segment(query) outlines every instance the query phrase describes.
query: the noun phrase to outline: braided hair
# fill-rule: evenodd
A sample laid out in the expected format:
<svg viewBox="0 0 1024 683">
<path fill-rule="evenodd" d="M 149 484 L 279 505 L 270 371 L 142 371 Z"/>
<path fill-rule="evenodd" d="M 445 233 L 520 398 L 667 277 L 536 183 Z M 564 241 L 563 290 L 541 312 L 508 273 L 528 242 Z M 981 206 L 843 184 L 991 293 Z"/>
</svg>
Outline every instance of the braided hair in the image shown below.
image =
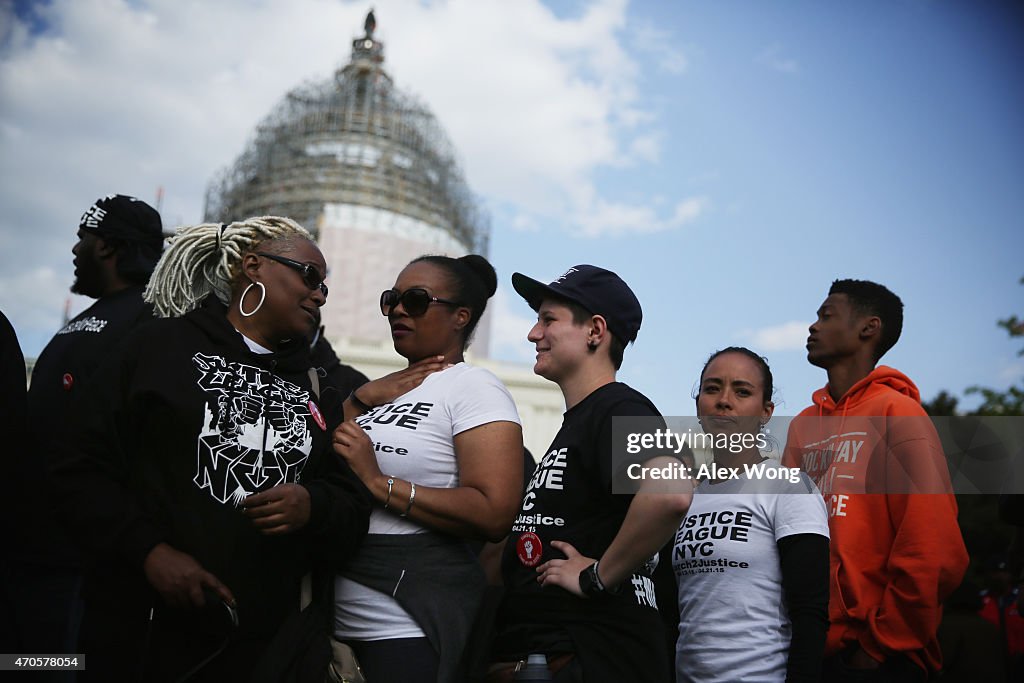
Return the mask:
<svg viewBox="0 0 1024 683">
<path fill-rule="evenodd" d="M 160 317 L 178 317 L 196 308 L 203 299 L 213 292 L 224 304 L 230 303 L 233 285 L 237 278 L 243 256 L 266 242 L 274 242 L 288 248 L 297 239 L 312 241 L 312 236 L 307 230 L 288 217 L 262 216 L 226 224 L 208 223 L 182 227 L 168 240 L 168 244 L 150 279 L 144 294 L 144 300 L 154 305 L 156 315 Z"/>
</svg>

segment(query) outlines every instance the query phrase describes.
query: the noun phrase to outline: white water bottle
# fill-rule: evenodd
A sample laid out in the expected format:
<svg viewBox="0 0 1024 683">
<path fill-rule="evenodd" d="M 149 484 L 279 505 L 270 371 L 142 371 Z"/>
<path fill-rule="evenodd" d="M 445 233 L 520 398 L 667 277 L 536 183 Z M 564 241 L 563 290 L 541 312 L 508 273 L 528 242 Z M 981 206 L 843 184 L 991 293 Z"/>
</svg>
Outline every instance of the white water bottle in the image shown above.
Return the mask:
<svg viewBox="0 0 1024 683">
<path fill-rule="evenodd" d="M 514 680 L 526 683 L 536 683 L 553 680 L 547 664 L 547 660 L 545 654 L 530 654 L 524 666 L 515 673 Z"/>
</svg>

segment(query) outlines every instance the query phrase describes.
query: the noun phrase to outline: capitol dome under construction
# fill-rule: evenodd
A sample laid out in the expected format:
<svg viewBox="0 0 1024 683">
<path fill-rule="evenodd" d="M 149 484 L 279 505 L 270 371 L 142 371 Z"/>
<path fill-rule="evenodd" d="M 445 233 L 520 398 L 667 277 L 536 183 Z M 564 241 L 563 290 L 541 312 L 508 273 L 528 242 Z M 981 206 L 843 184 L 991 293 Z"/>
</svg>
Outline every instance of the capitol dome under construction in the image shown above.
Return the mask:
<svg viewBox="0 0 1024 683">
<path fill-rule="evenodd" d="M 233 165 L 221 172 L 207 190 L 205 220 L 213 222 L 236 220 L 255 215 L 287 215 L 313 231 L 330 269 L 328 281 L 336 295 L 329 298 L 322 310 L 328 336 L 390 343 L 389 330 L 376 308 L 381 290 L 391 287 L 399 271 L 413 258 L 428 253 L 456 256 L 487 252 L 489 221 L 463 179 L 450 141 L 432 113 L 415 98 L 397 89 L 383 67 L 383 44 L 374 37 L 376 23 L 372 10 L 366 18 L 364 36 L 352 41 L 352 60 L 327 81 L 300 86 L 289 93 L 258 126 L 254 138 Z M 476 355 L 487 355 L 488 315 L 480 323 L 474 348 Z"/>
</svg>

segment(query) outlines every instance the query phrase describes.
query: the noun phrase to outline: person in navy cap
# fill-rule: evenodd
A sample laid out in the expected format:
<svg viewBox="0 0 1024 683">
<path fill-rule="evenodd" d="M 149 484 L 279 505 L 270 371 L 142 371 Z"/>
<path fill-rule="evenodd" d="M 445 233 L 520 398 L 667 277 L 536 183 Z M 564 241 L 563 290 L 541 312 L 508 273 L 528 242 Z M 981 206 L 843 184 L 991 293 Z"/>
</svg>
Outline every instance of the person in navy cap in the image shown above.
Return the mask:
<svg viewBox="0 0 1024 683">
<path fill-rule="evenodd" d="M 28 397 L 27 443 L 33 448 L 21 454 L 9 488 L 19 500 L 11 509 L 16 518 L 3 584 L 2 619 L 7 621 L 6 628 L 16 634 L 18 652 L 60 654 L 77 653 L 77 637 L 81 615 L 81 562 L 71 538 L 63 533 L 53 517 L 54 496 L 50 492 L 46 469 L 62 459 L 61 446 L 78 396 L 93 378 L 94 371 L 130 329 L 152 318 L 151 307 L 143 302 L 143 290 L 161 254 L 164 239 L 160 214 L 145 202 L 127 195 L 113 194 L 96 200 L 83 214 L 78 224 L 77 243 L 73 246 L 75 278 L 71 291 L 97 300 L 92 305 L 61 328 L 43 350 L 34 367 Z M 51 680 L 70 680 L 74 672 L 47 672 Z"/>
<path fill-rule="evenodd" d="M 645 395 L 616 380 L 626 345 L 635 341 L 642 322 L 642 307 L 633 292 L 616 273 L 591 265 L 576 265 L 548 285 L 515 272 L 511 281 L 539 318 L 527 336 L 536 348 L 535 373 L 558 384 L 567 404 L 562 426 L 534 471 L 505 549 L 501 566 L 507 594 L 500 609 L 488 681 L 508 680 L 509 672 L 531 654 L 544 653 L 555 681 L 621 681 L 650 682 L 671 680 L 664 625 L 659 614 L 651 575 L 657 554 L 674 533 L 691 502 L 688 482 L 672 493 L 651 493 L 642 485 L 636 493 L 616 493 L 625 463 L 613 459 L 613 417 L 649 417 L 662 424 L 659 411 Z"/>
</svg>

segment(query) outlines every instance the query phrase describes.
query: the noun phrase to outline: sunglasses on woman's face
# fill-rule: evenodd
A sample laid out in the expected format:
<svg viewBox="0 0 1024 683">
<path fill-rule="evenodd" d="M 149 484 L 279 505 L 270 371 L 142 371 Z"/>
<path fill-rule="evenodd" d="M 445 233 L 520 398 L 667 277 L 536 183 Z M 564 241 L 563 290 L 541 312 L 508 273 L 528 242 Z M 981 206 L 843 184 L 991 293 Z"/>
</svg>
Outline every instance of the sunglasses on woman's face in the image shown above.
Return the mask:
<svg viewBox="0 0 1024 683">
<path fill-rule="evenodd" d="M 257 256 L 262 256 L 282 264 L 299 272 L 304 284 L 311 290 L 319 289 L 326 300 L 328 293 L 328 288 L 316 267 L 311 264 L 299 262 L 288 258 L 272 254 L 260 252 L 256 252 Z"/>
<path fill-rule="evenodd" d="M 382 292 L 380 300 L 381 313 L 385 316 L 389 316 L 397 305 L 401 304 L 407 315 L 411 317 L 419 317 L 426 313 L 431 303 L 437 303 L 458 306 L 457 302 L 432 296 L 424 289 L 416 287 L 408 289 L 401 293 L 393 289 Z"/>
</svg>

